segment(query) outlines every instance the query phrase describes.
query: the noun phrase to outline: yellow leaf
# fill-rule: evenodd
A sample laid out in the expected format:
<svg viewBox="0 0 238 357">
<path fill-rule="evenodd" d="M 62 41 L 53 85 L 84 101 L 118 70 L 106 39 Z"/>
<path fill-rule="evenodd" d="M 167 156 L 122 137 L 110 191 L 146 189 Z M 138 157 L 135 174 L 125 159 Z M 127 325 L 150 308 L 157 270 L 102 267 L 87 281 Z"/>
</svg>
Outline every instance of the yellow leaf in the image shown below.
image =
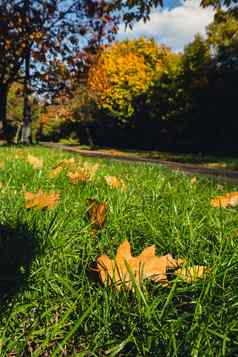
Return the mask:
<svg viewBox="0 0 238 357">
<path fill-rule="evenodd" d="M 34 169 L 42 168 L 43 166 L 43 159 L 38 158 L 30 154 L 28 154 L 27 157 L 27 162 L 31 164 L 32 165 Z"/>
<path fill-rule="evenodd" d="M 83 169 L 79 169 L 79 170 L 67 173 L 69 174 L 67 175 L 71 183 L 76 184 L 80 182 L 86 182 L 90 180 L 90 175 Z"/>
<path fill-rule="evenodd" d="M 28 192 L 24 192 L 25 202 L 25 207 L 28 208 L 37 208 L 41 209 L 46 208 L 53 208 L 57 205 L 60 195 L 59 193 L 55 192 L 50 193 L 46 193 L 41 190 L 40 190 L 36 193 Z"/>
<path fill-rule="evenodd" d="M 183 267 L 177 270 L 175 273 L 177 276 L 178 277 L 188 283 L 192 283 L 196 281 L 205 277 L 207 273 L 209 273 L 211 270 L 212 269 L 206 266 L 194 265 L 196 266 L 188 267 Z"/>
<path fill-rule="evenodd" d="M 234 207 L 238 205 L 238 192 L 229 192 L 231 193 L 227 193 L 221 196 L 218 196 L 212 199 L 211 199 L 210 203 L 212 207 L 217 208 L 221 207 L 224 208 L 230 207 Z"/>
</svg>

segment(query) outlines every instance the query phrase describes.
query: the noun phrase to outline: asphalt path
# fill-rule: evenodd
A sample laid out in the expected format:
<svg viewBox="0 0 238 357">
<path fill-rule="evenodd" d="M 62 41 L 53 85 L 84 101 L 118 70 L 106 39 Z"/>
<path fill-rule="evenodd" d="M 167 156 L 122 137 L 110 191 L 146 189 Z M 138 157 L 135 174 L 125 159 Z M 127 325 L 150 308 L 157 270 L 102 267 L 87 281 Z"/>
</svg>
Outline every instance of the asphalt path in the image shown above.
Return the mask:
<svg viewBox="0 0 238 357">
<path fill-rule="evenodd" d="M 39 144 L 45 147 L 52 148 L 79 154 L 86 157 L 94 157 L 120 161 L 138 163 L 148 164 L 159 165 L 165 166 L 173 170 L 177 170 L 181 171 L 186 174 L 194 176 L 198 174 L 207 176 L 212 177 L 221 181 L 229 181 L 232 183 L 238 183 L 238 171 L 223 169 L 208 168 L 193 164 L 189 164 L 171 161 L 167 161 L 158 159 L 153 159 L 140 157 L 136 157 L 132 155 L 128 154 L 122 154 L 118 153 L 115 155 L 108 153 L 104 151 L 96 150 L 83 150 L 73 146 L 60 144 L 61 143 L 43 142 Z"/>
</svg>

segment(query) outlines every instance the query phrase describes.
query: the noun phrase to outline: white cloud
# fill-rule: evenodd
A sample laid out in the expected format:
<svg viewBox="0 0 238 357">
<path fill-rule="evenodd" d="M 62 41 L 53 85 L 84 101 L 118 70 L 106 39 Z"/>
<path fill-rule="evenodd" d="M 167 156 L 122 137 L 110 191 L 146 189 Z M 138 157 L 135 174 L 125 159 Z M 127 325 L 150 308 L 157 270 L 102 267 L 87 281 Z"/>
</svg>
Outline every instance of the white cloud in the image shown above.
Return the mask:
<svg viewBox="0 0 238 357">
<path fill-rule="evenodd" d="M 118 37 L 119 39 L 126 38 L 136 38 L 143 35 L 149 37 L 153 37 L 160 42 L 170 47 L 174 50 L 182 50 L 184 46 L 193 40 L 195 34 L 198 33 L 205 35 L 205 30 L 207 25 L 213 21 L 214 11 L 211 7 L 205 9 L 200 7 L 200 0 L 187 0 L 186 2 L 182 1 L 180 5 L 171 9 L 167 9 L 165 8 L 152 13 L 150 20 L 146 24 L 141 21 L 134 26 L 132 30 L 127 30 L 125 33 L 123 25 L 121 28 Z"/>
</svg>

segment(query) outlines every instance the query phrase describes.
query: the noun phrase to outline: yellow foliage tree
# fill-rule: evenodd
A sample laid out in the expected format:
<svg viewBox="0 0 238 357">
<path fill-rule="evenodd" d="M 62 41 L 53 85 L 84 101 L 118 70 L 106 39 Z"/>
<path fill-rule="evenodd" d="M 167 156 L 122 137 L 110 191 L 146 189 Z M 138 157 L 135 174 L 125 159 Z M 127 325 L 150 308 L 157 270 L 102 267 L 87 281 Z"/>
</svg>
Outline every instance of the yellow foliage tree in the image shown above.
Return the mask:
<svg viewBox="0 0 238 357">
<path fill-rule="evenodd" d="M 135 99 L 140 96 L 149 92 L 155 78 L 162 74 L 167 58 L 172 52 L 166 47 L 157 45 L 154 40 L 142 38 L 137 40 L 118 42 L 110 46 L 104 48 L 99 55 L 95 63 L 90 69 L 88 79 L 88 86 L 95 94 L 96 101 L 99 108 L 107 111 L 113 116 L 124 122 L 131 118 L 135 112 L 134 103 Z"/>
</svg>

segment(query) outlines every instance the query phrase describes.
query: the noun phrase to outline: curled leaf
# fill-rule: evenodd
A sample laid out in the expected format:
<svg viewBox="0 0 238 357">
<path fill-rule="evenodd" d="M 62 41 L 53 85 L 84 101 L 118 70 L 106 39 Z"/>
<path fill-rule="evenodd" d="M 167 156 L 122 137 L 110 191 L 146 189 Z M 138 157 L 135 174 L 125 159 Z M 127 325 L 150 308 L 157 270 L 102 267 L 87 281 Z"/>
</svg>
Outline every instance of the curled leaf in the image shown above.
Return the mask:
<svg viewBox="0 0 238 357">
<path fill-rule="evenodd" d="M 43 166 L 43 159 L 38 158 L 30 154 L 28 154 L 27 157 L 27 159 L 26 159 L 28 163 L 30 163 L 33 167 L 35 169 L 42 168 Z"/>
<path fill-rule="evenodd" d="M 88 201 L 89 203 L 88 214 L 92 225 L 97 228 L 102 228 L 105 223 L 106 215 L 107 204 L 104 202 L 98 202 L 94 199 L 89 199 Z"/>
<path fill-rule="evenodd" d="M 205 277 L 211 270 L 209 267 L 200 265 L 194 265 L 196 266 L 188 267 L 183 267 L 177 270 L 176 271 L 175 273 L 179 278 L 188 283 L 192 283 L 196 281 Z"/>
<path fill-rule="evenodd" d="M 130 290 L 135 285 L 139 286 L 143 281 L 143 280 L 147 278 L 155 282 L 158 282 L 164 285 L 168 285 L 167 275 L 166 273 L 168 268 L 177 268 L 186 261 L 183 259 L 175 259 L 169 254 L 162 256 L 155 256 L 155 245 L 151 246 L 144 249 L 141 254 L 135 257 L 131 256 L 131 250 L 129 242 L 126 240 L 118 247 L 115 259 L 112 259 L 105 255 L 98 257 L 97 262 L 97 269 L 101 282 L 110 286 L 114 284 L 119 291 L 123 286 Z"/>
<path fill-rule="evenodd" d="M 115 176 L 105 176 L 106 183 L 112 188 L 115 188 L 120 189 L 125 191 L 126 190 L 126 186 L 123 180 L 122 179 Z"/>
<path fill-rule="evenodd" d="M 24 192 L 25 202 L 25 207 L 28 208 L 37 208 L 41 209 L 46 208 L 53 208 L 57 205 L 59 198 L 60 194 L 56 192 L 48 193 L 46 193 L 41 190 L 40 190 L 36 193 L 28 192 Z"/>
<path fill-rule="evenodd" d="M 223 208 L 230 207 L 234 207 L 238 205 L 238 192 L 229 192 L 231 193 L 226 193 L 225 195 L 214 197 L 216 198 L 211 199 L 210 203 L 212 207 L 217 208 L 221 207 Z"/>
<path fill-rule="evenodd" d="M 55 169 L 59 167 L 63 168 L 68 167 L 69 167 L 75 164 L 75 158 L 71 157 L 73 158 L 65 159 L 63 160 L 58 163 L 53 169 Z"/>
</svg>

